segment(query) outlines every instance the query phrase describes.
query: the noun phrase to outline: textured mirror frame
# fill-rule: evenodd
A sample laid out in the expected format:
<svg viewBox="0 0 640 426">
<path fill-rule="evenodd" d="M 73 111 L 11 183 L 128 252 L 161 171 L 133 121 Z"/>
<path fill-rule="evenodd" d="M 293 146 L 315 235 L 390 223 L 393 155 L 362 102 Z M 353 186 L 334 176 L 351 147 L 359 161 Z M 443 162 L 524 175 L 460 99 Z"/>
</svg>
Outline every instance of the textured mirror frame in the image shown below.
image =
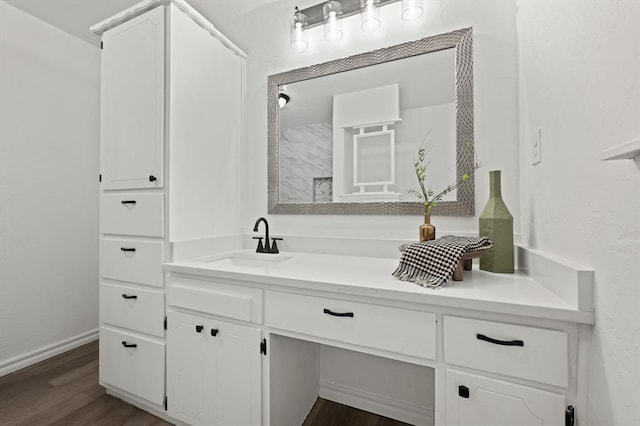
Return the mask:
<svg viewBox="0 0 640 426">
<path fill-rule="evenodd" d="M 268 76 L 268 214 L 316 215 L 424 215 L 424 207 L 420 201 L 380 202 L 361 202 L 279 203 L 279 113 L 278 100 L 279 86 L 378 64 L 451 48 L 456 48 L 456 160 L 457 200 L 441 202 L 431 213 L 432 215 L 463 216 L 473 216 L 475 212 L 474 166 L 475 162 L 474 135 L 472 28 L 466 28 L 447 33 L 324 63 Z M 463 183 L 465 173 L 472 177 Z"/>
</svg>

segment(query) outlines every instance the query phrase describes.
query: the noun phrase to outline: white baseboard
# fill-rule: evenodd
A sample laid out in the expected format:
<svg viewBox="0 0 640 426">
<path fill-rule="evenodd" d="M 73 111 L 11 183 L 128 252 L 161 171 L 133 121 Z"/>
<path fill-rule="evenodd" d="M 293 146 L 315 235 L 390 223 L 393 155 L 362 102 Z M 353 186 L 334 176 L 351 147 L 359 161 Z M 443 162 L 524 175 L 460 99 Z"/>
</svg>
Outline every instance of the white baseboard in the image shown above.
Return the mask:
<svg viewBox="0 0 640 426">
<path fill-rule="evenodd" d="M 0 377 L 4 376 L 42 361 L 98 339 L 98 329 L 95 329 L 39 349 L 13 358 L 6 361 L 0 362 Z"/>
<path fill-rule="evenodd" d="M 392 399 L 385 396 L 375 394 L 333 383 L 322 381 L 320 383 L 319 397 L 376 414 L 395 419 L 409 424 L 430 426 L 434 426 L 434 410 L 427 408 Z"/>
</svg>

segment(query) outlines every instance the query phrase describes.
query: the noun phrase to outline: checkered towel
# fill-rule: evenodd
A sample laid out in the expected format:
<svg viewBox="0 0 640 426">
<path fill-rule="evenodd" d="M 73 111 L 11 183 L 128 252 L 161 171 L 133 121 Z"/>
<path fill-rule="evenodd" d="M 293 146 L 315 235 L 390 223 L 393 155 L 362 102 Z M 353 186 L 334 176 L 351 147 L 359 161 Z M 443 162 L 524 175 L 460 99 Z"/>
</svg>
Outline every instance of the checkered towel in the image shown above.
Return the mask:
<svg viewBox="0 0 640 426">
<path fill-rule="evenodd" d="M 413 282 L 422 286 L 432 288 L 441 288 L 452 275 L 461 258 L 463 253 L 493 248 L 493 242 L 485 237 L 460 237 L 448 235 L 438 239 L 419 243 L 410 244 L 404 251 L 401 257 L 399 266 L 392 275 L 401 280 Z"/>
</svg>

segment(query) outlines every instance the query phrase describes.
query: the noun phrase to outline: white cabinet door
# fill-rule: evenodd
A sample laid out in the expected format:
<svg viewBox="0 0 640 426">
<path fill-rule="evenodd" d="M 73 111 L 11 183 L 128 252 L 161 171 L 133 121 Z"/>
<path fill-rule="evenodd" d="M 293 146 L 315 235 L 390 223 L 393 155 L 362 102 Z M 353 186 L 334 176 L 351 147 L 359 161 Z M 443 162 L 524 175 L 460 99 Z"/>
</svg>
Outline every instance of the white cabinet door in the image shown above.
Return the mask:
<svg viewBox="0 0 640 426">
<path fill-rule="evenodd" d="M 168 414 L 191 424 L 205 423 L 209 415 L 207 411 L 207 399 L 213 397 L 216 390 L 215 384 L 211 377 L 211 363 L 214 362 L 211 350 L 209 330 L 205 330 L 205 320 L 195 316 L 176 313 L 168 310 L 167 321 L 167 398 Z"/>
<path fill-rule="evenodd" d="M 103 33 L 103 46 L 101 82 L 101 158 L 102 189 L 155 188 L 162 186 L 163 138 L 164 130 L 164 72 L 165 64 L 164 19 L 165 7 L 159 7 Z"/>
<path fill-rule="evenodd" d="M 564 426 L 565 397 L 563 395 L 476 375 L 447 369 L 447 426 Z"/>
<path fill-rule="evenodd" d="M 247 425 L 261 425 L 261 367 L 262 363 L 260 349 L 261 332 L 258 328 L 243 326 L 168 310 L 167 350 L 167 375 L 168 415 L 194 425 Z"/>
</svg>

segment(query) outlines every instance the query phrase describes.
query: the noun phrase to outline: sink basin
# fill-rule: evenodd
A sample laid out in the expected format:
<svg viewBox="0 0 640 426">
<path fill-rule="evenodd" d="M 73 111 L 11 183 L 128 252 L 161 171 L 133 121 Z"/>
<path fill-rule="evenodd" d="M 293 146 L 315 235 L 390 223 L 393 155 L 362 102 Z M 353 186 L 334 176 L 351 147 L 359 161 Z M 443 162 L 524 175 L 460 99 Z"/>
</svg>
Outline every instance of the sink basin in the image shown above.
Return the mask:
<svg viewBox="0 0 640 426">
<path fill-rule="evenodd" d="M 252 252 L 232 252 L 228 256 L 220 258 L 215 258 L 211 260 L 204 260 L 205 263 L 219 267 L 232 266 L 264 268 L 278 264 L 291 258 L 292 257 L 280 254 L 250 253 Z"/>
</svg>

